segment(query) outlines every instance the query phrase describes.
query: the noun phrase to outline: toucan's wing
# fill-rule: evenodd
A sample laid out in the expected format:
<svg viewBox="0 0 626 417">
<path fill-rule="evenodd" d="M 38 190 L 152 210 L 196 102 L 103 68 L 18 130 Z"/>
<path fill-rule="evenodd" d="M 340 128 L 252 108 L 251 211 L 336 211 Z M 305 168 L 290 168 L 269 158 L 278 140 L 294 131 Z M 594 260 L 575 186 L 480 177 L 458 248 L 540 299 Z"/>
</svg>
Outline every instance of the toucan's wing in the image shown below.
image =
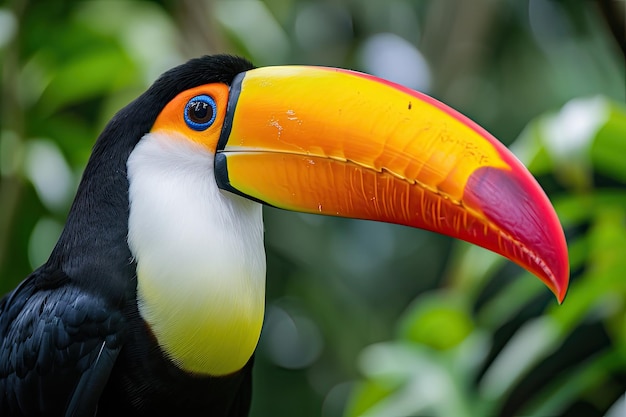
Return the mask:
<svg viewBox="0 0 626 417">
<path fill-rule="evenodd" d="M 0 416 L 11 415 L 93 416 L 97 409 L 97 404 L 122 345 L 124 323 L 121 311 L 107 305 L 104 299 L 76 286 L 62 271 L 37 270 L 0 302 Z"/>
</svg>

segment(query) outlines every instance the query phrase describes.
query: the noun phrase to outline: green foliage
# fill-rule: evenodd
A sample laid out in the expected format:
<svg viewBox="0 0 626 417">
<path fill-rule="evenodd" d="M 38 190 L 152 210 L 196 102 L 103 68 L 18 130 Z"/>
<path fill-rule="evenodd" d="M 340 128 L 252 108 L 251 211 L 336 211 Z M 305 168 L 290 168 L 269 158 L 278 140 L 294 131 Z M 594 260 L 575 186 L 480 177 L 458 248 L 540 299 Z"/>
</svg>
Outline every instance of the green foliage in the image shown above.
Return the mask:
<svg viewBox="0 0 626 417">
<path fill-rule="evenodd" d="M 470 312 L 465 300 L 455 294 L 443 293 L 434 294 L 426 293 L 419 297 L 404 315 L 398 325 L 401 338 L 412 343 L 421 344 L 437 350 L 446 350 L 456 346 L 470 334 L 474 327 Z"/>
</svg>

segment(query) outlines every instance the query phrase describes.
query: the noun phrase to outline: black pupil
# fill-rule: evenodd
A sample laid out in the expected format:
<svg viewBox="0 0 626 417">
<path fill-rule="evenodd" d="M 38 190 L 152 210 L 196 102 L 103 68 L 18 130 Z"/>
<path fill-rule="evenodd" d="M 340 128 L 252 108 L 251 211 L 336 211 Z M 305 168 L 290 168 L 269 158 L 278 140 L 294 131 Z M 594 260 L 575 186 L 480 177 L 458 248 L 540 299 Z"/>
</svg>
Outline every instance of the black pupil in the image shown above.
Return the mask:
<svg viewBox="0 0 626 417">
<path fill-rule="evenodd" d="M 196 101 L 189 104 L 188 110 L 188 116 L 193 122 L 201 124 L 209 121 L 212 119 L 213 113 L 212 107 L 209 104 L 202 101 Z"/>
</svg>

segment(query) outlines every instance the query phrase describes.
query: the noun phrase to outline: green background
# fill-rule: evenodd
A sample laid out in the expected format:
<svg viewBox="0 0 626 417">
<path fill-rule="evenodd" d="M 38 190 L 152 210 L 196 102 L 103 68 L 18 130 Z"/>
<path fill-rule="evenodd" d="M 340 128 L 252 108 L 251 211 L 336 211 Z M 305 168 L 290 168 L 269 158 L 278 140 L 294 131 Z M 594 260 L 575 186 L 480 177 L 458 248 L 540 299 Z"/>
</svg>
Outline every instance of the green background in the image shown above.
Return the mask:
<svg viewBox="0 0 626 417">
<path fill-rule="evenodd" d="M 474 119 L 510 147 L 534 173 L 554 203 L 565 230 L 570 250 L 571 288 L 561 307 L 539 281 L 494 254 L 431 233 L 392 225 L 306 215 L 265 208 L 268 269 L 266 322 L 257 353 L 252 416 L 430 416 L 453 417 L 500 416 L 626 416 L 626 147 L 625 64 L 624 1 L 488 0 L 368 0 L 306 1 L 301 0 L 139 1 L 19 1 L 0 2 L 0 294 L 8 291 L 46 259 L 57 238 L 95 138 L 111 116 L 140 93 L 163 71 L 194 56 L 222 52 L 246 56 L 257 65 L 310 64 L 350 68 L 382 76 L 428 93 Z"/>
</svg>

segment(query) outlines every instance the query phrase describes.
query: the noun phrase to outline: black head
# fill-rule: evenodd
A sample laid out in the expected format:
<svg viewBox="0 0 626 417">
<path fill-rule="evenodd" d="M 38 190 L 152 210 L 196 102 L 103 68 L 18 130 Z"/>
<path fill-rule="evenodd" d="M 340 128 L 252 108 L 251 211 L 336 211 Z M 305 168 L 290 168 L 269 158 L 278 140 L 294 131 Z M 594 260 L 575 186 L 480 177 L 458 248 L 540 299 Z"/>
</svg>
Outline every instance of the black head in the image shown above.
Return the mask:
<svg viewBox="0 0 626 417">
<path fill-rule="evenodd" d="M 126 164 L 130 154 L 137 144 L 151 129 L 159 113 L 172 99 L 185 90 L 206 84 L 218 82 L 230 85 L 236 75 L 254 68 L 250 62 L 242 58 L 226 55 L 214 55 L 193 59 L 162 74 L 148 90 L 116 114 L 106 126 L 95 143 L 91 156 L 86 167 L 62 235 L 50 259 L 65 264 L 64 270 L 73 270 L 85 264 L 94 264 L 99 259 L 122 259 L 127 267 L 130 255 L 126 242 L 128 211 L 128 184 Z M 85 254 L 100 254 L 91 261 L 81 257 L 70 255 L 77 250 Z M 104 256 L 100 251 L 114 251 L 118 255 Z M 110 266 L 103 265 L 104 273 Z M 69 265 L 79 261 L 79 265 Z"/>
<path fill-rule="evenodd" d="M 230 85 L 236 75 L 254 68 L 250 62 L 243 58 L 227 55 L 213 55 L 193 59 L 162 74 L 147 91 L 115 115 L 104 130 L 94 148 L 94 156 L 101 151 L 100 147 L 116 146 L 113 142 L 120 141 L 119 145 L 128 152 L 132 151 L 137 142 L 150 130 L 156 118 L 166 104 L 183 91 L 205 84 L 218 82 Z"/>
</svg>

